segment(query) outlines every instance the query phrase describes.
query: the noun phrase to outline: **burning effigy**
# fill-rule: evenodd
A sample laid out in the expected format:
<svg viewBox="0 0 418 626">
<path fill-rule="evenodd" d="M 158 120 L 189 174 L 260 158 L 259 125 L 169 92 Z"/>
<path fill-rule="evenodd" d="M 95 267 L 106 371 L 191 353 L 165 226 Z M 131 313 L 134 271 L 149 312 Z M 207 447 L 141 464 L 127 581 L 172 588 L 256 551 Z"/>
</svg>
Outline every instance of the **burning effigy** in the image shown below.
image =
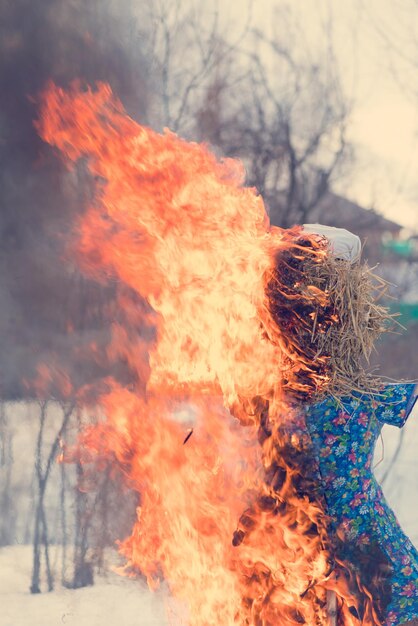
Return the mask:
<svg viewBox="0 0 418 626">
<path fill-rule="evenodd" d="M 150 306 L 129 311 L 132 329 L 112 322 L 111 356 L 128 360 L 142 384 L 124 386 L 108 378 L 95 402 L 102 407 L 103 420 L 81 434 L 84 447 L 91 456 L 109 456 L 120 465 L 130 485 L 140 494 L 136 521 L 130 537 L 120 544 L 128 576 L 141 572 L 153 589 L 165 580 L 172 595 L 184 604 L 190 626 L 229 624 L 375 626 L 400 624 L 418 616 L 417 598 L 413 575 L 418 559 L 389 509 L 371 471 L 373 447 L 383 421 L 402 425 L 414 401 L 414 384 L 384 386 L 368 373 L 363 363 L 389 318 L 372 293 L 383 286 L 358 259 L 346 259 L 332 253 L 329 237 L 308 228 L 270 229 L 263 201 L 254 189 L 245 188 L 243 164 L 231 159 L 217 160 L 205 146 L 183 141 L 168 131 L 161 135 L 131 120 L 106 85 L 87 90 L 75 85 L 68 93 L 50 84 L 43 95 L 37 128 L 42 138 L 60 151 L 69 164 L 82 161 L 95 182 L 95 194 L 79 223 L 73 253 L 86 273 L 100 281 L 115 281 L 130 288 Z M 140 335 L 144 324 L 155 329 L 151 338 Z M 118 305 L 127 306 L 121 288 Z"/>
</svg>

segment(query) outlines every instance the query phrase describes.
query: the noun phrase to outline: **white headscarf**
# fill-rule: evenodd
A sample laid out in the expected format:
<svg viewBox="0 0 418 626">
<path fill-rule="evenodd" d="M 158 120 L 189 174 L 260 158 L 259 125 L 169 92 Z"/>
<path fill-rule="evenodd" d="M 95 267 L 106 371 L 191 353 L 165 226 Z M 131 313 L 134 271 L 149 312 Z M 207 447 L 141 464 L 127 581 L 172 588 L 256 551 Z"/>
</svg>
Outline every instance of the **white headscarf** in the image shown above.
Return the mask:
<svg viewBox="0 0 418 626">
<path fill-rule="evenodd" d="M 361 248 L 361 241 L 358 236 L 345 229 L 318 224 L 304 224 L 303 228 L 307 233 L 316 234 L 323 236 L 327 239 L 331 253 L 337 258 L 352 262 L 356 261 L 360 258 Z"/>
</svg>

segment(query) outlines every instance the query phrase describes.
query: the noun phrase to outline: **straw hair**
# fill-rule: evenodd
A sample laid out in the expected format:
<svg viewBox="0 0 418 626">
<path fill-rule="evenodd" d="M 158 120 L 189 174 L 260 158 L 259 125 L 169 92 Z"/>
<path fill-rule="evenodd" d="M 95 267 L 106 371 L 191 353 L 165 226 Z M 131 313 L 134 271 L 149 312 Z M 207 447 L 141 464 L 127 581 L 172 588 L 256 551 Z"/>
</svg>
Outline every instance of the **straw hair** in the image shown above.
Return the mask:
<svg viewBox="0 0 418 626">
<path fill-rule="evenodd" d="M 351 395 L 355 392 L 378 393 L 381 386 L 381 380 L 368 370 L 369 358 L 378 337 L 393 325 L 393 318 L 386 308 L 378 303 L 387 290 L 387 283 L 373 273 L 366 263 L 358 262 L 353 264 L 335 258 L 329 253 L 326 240 L 321 237 L 295 232 L 291 243 L 278 252 L 274 266 L 266 278 L 266 298 L 263 322 L 268 338 L 280 347 L 285 356 L 284 361 L 282 386 L 284 390 L 303 399 L 308 399 L 314 396 L 316 401 L 324 394 L 330 394 L 336 397 Z"/>
</svg>

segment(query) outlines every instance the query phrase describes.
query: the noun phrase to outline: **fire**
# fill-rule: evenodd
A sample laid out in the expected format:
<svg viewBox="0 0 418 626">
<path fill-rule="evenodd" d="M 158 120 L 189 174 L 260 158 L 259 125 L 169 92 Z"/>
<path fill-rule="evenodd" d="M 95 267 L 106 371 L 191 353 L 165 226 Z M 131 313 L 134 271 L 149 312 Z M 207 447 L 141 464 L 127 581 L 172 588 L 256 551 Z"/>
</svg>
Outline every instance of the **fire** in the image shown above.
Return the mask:
<svg viewBox="0 0 418 626">
<path fill-rule="evenodd" d="M 131 536 L 121 546 L 121 551 L 128 558 L 127 571 L 140 571 L 146 575 L 150 587 L 154 588 L 164 579 L 168 581 L 172 593 L 188 605 L 191 624 L 234 623 L 234 617 L 240 602 L 240 590 L 233 566 L 235 555 L 231 540 L 239 516 L 243 508 L 243 493 L 249 485 L 245 484 L 248 475 L 253 477 L 257 463 L 258 451 L 250 437 L 243 437 L 239 426 L 233 422 L 218 402 L 210 399 L 187 409 L 193 411 L 194 431 L 189 441 L 183 445 L 185 425 L 173 420 L 174 405 L 154 396 L 146 402 L 123 388 L 114 388 L 102 401 L 107 420 L 100 428 L 96 428 L 85 434 L 85 443 L 91 451 L 103 452 L 101 446 L 114 455 L 141 496 L 138 518 Z"/>
<path fill-rule="evenodd" d="M 104 420 L 83 434 L 83 443 L 92 455 L 111 455 L 124 471 L 130 485 L 140 493 L 137 520 L 130 536 L 120 546 L 127 559 L 126 573 L 142 571 L 153 588 L 165 579 L 173 595 L 186 605 L 191 626 L 246 624 L 327 624 L 326 591 L 334 588 L 347 626 L 360 623 L 347 609 L 356 604 L 346 577 L 334 578 L 327 540 L 327 520 L 320 503 L 311 496 L 309 480 L 305 480 L 308 445 L 295 408 L 285 404 L 280 390 L 291 369 L 303 373 L 318 385 L 325 384 L 326 376 L 289 350 L 285 338 L 272 328 L 266 305 L 266 288 L 277 253 L 291 246 L 287 232 L 270 228 L 263 203 L 255 190 L 243 187 L 243 164 L 231 159 L 217 160 L 205 146 L 183 141 L 169 131 L 159 135 L 129 118 L 106 84 L 85 91 L 75 84 L 68 93 L 51 84 L 43 95 L 41 117 L 37 125 L 41 138 L 57 148 L 70 163 L 84 158 L 96 185 L 95 198 L 79 225 L 78 261 L 85 271 L 101 280 L 115 280 L 137 293 L 148 305 L 135 308 L 119 292 L 119 305 L 126 308 L 131 328 L 114 326 L 111 354 L 116 360 L 123 355 L 136 368 L 139 380 L 147 382 L 145 395 L 109 382 L 107 392 L 100 399 Z M 149 341 L 140 335 L 144 327 L 154 326 L 156 337 Z M 305 298 L 321 303 L 327 295 L 310 290 Z M 324 252 L 318 244 L 314 253 L 320 259 Z M 304 390 L 304 381 L 295 387 Z"/>
<path fill-rule="evenodd" d="M 177 390 L 181 385 L 222 391 L 225 397 L 233 399 L 238 392 L 255 395 L 270 387 L 277 378 L 279 353 L 263 340 L 257 320 L 257 311 L 265 296 L 260 278 L 271 264 L 270 249 L 279 242 L 279 236 L 268 232 L 266 215 L 262 200 L 252 189 L 243 188 L 244 172 L 242 165 L 230 159 L 218 162 L 212 154 L 201 146 L 183 141 L 170 132 L 160 135 L 140 126 L 124 114 L 120 104 L 113 99 L 107 86 L 101 85 L 96 93 L 78 91 L 69 96 L 60 90 L 50 90 L 46 96 L 40 131 L 45 140 L 55 145 L 72 161 L 88 155 L 90 174 L 106 181 L 98 190 L 100 206 L 91 210 L 81 227 L 80 246 L 84 264 L 99 273 L 110 270 L 148 301 L 157 315 L 158 342 L 151 354 L 151 375 L 147 387 L 157 393 L 166 392 L 168 385 Z"/>
</svg>

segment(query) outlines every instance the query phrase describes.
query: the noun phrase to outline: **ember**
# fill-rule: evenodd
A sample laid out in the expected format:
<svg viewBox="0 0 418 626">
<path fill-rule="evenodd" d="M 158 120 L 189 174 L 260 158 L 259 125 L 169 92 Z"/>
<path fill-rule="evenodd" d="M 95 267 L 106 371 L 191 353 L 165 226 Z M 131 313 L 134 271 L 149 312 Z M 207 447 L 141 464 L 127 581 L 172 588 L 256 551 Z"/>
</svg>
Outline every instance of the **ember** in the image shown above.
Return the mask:
<svg viewBox="0 0 418 626">
<path fill-rule="evenodd" d="M 292 403 L 295 397 L 323 390 L 330 381 L 329 356 L 298 349 L 295 340 L 338 322 L 325 289 L 300 283 L 298 306 L 292 306 L 299 261 L 308 256 L 317 264 L 326 258 L 326 247 L 311 234 L 295 245 L 299 231 L 270 230 L 262 200 L 253 189 L 243 188 L 244 172 L 241 163 L 230 159 L 219 161 L 203 146 L 184 142 L 168 131 L 162 136 L 130 120 L 105 84 L 93 91 L 74 88 L 69 94 L 51 84 L 43 96 L 38 129 L 44 140 L 57 147 L 70 162 L 87 156 L 88 169 L 97 182 L 96 198 L 79 225 L 78 261 L 87 273 L 102 280 L 118 280 L 145 298 L 152 307 L 157 339 L 149 354 L 150 369 L 145 398 L 110 381 L 107 393 L 99 399 L 105 420 L 83 435 L 84 445 L 94 454 L 114 456 L 142 498 L 132 535 L 120 545 L 127 560 L 127 571 L 142 571 L 153 589 L 165 578 L 173 595 L 187 604 L 191 626 L 246 624 L 268 625 L 327 624 L 327 593 L 334 592 L 346 626 L 360 623 L 355 616 L 361 611 L 364 624 L 380 624 L 369 605 L 358 607 L 354 574 L 341 563 L 339 578 L 332 574 L 335 566 L 327 535 L 327 521 L 317 489 L 308 438 Z M 143 343 L 131 343 L 123 329 L 114 328 L 113 355 L 124 356 L 132 363 L 143 363 Z M 193 413 L 193 426 L 186 437 L 174 414 L 186 408 Z M 137 328 L 146 321 L 141 310 L 130 313 Z M 284 392 L 291 390 L 293 400 L 285 402 Z M 319 323 L 316 315 L 319 309 L 326 313 Z M 285 312 L 279 292 L 289 304 Z M 281 326 L 274 323 L 274 315 L 281 318 Z M 185 445 L 193 434 L 192 445 Z"/>
</svg>

